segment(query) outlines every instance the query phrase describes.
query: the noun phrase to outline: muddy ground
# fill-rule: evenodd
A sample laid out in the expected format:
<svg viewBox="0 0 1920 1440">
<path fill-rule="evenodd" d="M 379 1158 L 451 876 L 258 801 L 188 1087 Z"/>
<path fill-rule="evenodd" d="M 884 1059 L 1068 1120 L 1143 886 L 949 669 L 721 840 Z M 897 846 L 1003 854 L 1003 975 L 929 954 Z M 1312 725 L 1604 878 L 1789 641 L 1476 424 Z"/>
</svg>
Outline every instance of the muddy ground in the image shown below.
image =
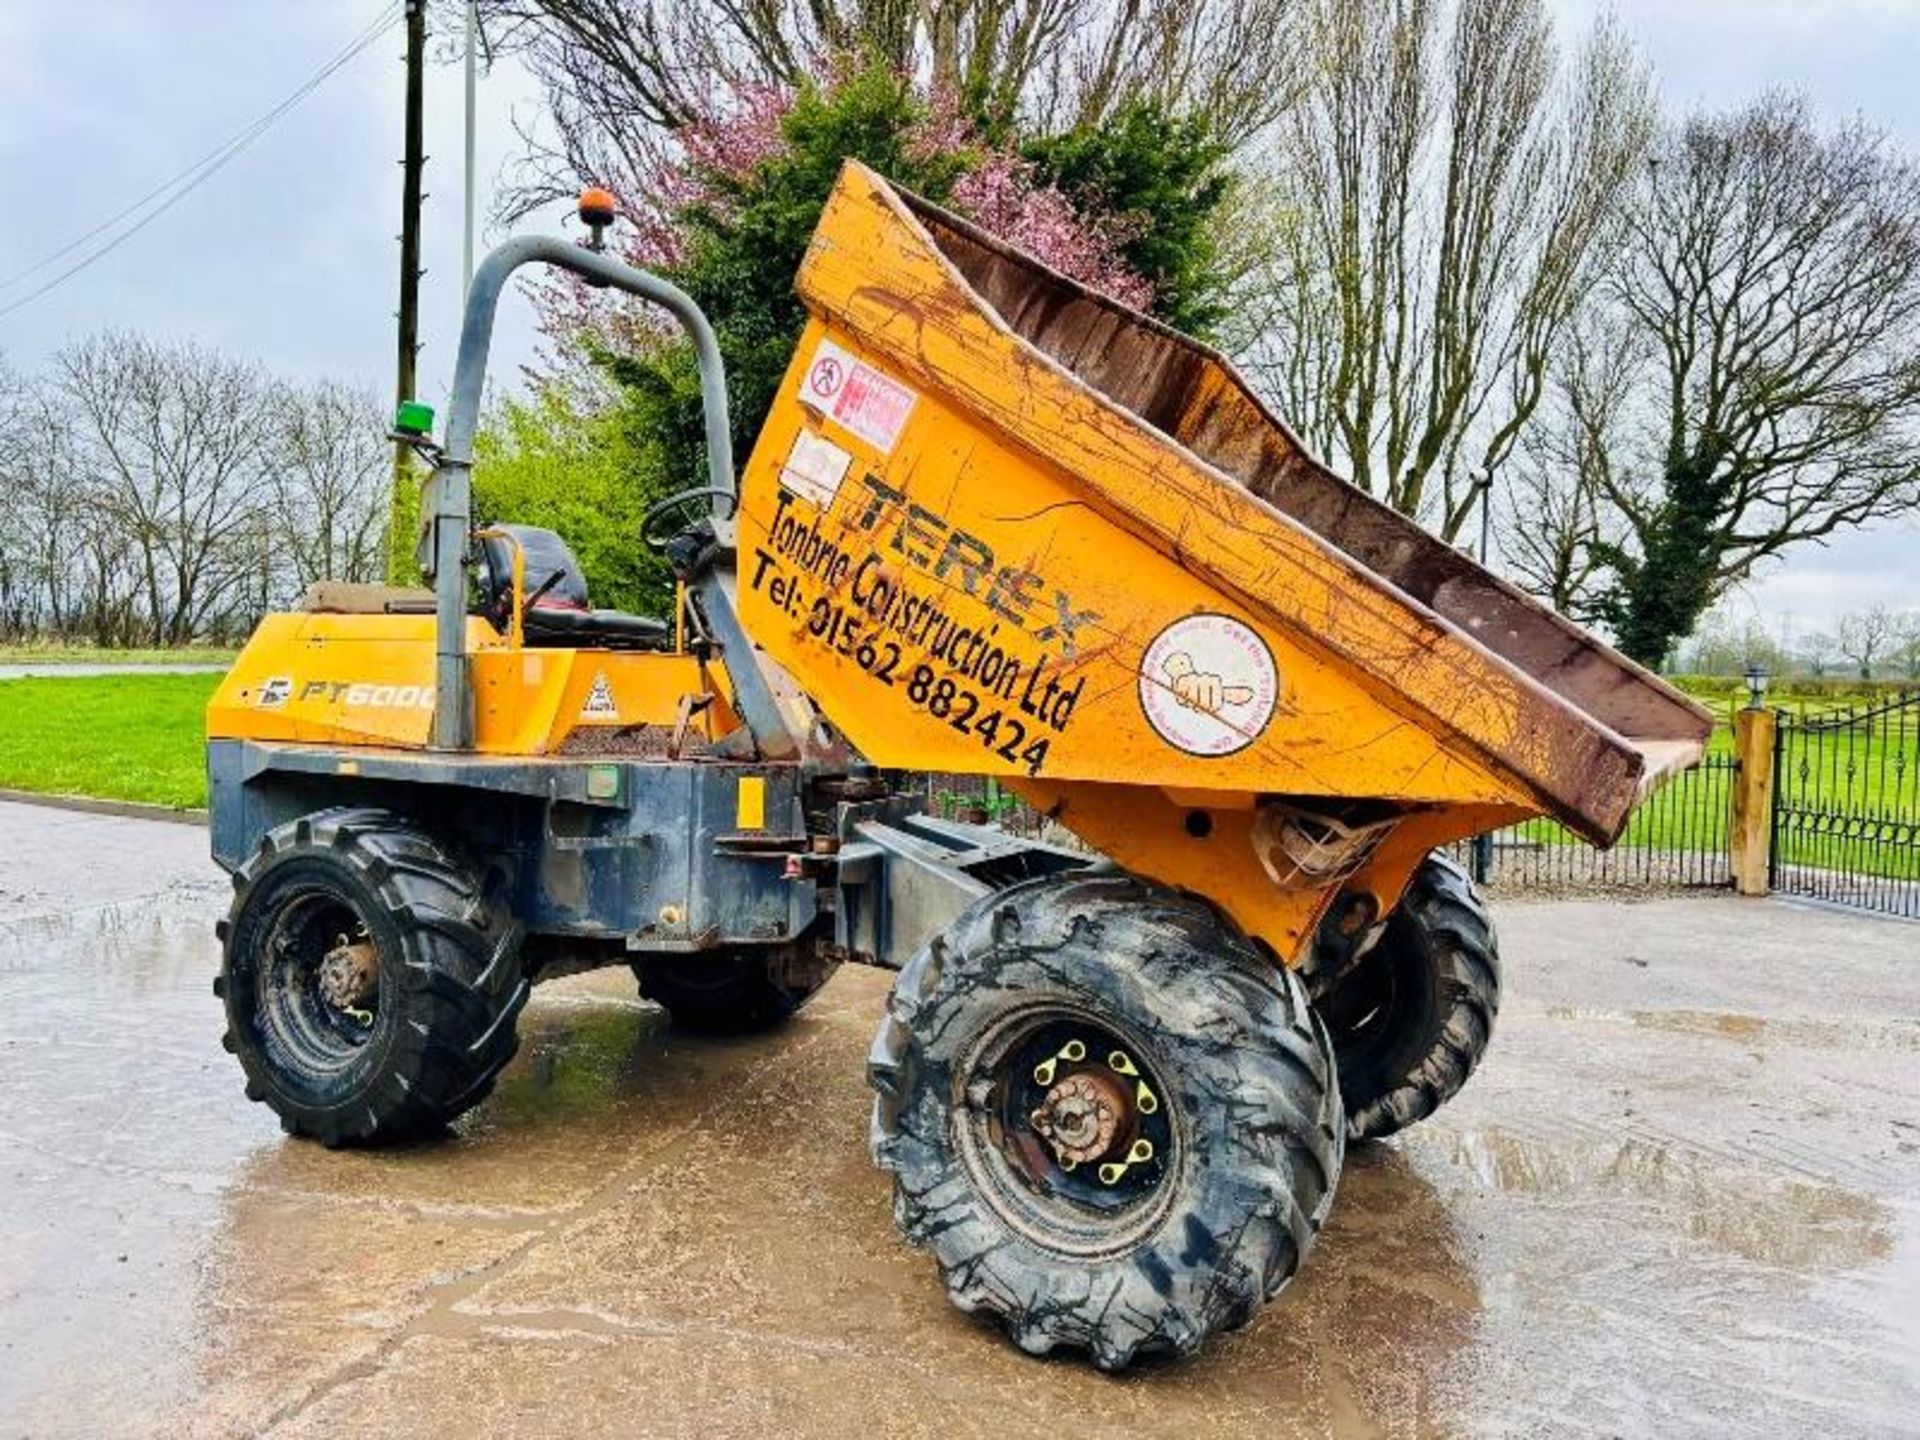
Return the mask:
<svg viewBox="0 0 1920 1440">
<path fill-rule="evenodd" d="M 1105 1378 L 1072 1361 L 1030 1361 L 946 1305 L 928 1261 L 895 1242 L 883 1179 L 868 1167 L 862 1059 L 888 977 L 847 971 L 784 1033 L 731 1046 L 679 1038 L 611 972 L 541 989 L 522 1024 L 526 1045 L 497 1094 L 450 1142 L 391 1154 L 334 1153 L 283 1139 L 270 1113 L 245 1101 L 209 987 L 226 884 L 205 862 L 202 830 L 0 804 L 0 1433 L 920 1435 L 1920 1434 L 1920 926 L 1727 898 L 1515 904 L 1501 911 L 1509 990 L 1492 1055 L 1458 1102 L 1417 1132 L 1350 1157 L 1333 1218 L 1300 1281 L 1254 1323 L 1190 1361 Z"/>
</svg>

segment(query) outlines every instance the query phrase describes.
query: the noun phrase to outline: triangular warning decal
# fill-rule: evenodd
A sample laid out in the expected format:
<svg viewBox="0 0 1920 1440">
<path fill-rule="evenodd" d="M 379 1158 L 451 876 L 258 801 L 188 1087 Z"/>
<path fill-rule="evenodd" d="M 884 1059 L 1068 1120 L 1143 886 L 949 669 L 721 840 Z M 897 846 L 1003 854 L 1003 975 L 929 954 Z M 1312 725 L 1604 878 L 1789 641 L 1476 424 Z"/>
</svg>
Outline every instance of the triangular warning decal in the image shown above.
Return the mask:
<svg viewBox="0 0 1920 1440">
<path fill-rule="evenodd" d="M 619 710 L 605 671 L 596 674 L 593 684 L 581 712 L 582 718 L 617 718 Z"/>
</svg>

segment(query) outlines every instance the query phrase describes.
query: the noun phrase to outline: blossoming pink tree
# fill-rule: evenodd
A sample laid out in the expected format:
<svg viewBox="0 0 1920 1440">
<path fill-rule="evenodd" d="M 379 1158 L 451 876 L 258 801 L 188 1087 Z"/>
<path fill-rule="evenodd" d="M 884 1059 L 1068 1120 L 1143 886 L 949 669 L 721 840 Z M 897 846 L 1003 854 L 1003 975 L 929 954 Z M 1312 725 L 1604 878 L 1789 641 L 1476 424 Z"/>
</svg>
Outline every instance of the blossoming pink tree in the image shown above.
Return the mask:
<svg viewBox="0 0 1920 1440">
<path fill-rule="evenodd" d="M 946 94 L 912 94 L 912 114 L 899 137 L 902 154 L 919 166 L 944 158 L 959 172 L 941 201 L 987 230 L 1084 284 L 1136 309 L 1148 309 L 1155 298 L 1151 282 L 1128 264 L 1122 249 L 1135 232 L 1132 218 L 1103 212 L 1087 197 L 1070 195 L 1045 181 L 1011 146 L 988 135 Z M 618 194 L 627 223 L 619 232 L 619 248 L 631 262 L 673 277 L 687 265 L 692 232 L 725 221 L 794 144 L 789 127 L 799 96 L 792 88 L 752 84 L 715 97 L 710 110 L 671 133 L 660 133 L 638 146 L 642 168 L 631 174 L 590 177 Z M 633 353 L 667 337 L 647 311 L 572 281 L 542 282 L 535 291 L 544 330 L 556 343 L 556 355 Z M 818 82 L 827 101 L 859 76 L 835 71 Z"/>
</svg>

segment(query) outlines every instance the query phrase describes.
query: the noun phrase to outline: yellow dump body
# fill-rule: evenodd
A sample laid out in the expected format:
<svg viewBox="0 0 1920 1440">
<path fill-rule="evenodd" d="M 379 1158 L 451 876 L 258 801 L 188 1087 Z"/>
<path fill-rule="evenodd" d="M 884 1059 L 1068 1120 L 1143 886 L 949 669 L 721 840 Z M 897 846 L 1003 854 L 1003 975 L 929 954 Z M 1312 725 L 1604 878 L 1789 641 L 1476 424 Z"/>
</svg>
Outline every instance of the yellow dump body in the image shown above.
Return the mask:
<svg viewBox="0 0 1920 1440">
<path fill-rule="evenodd" d="M 1654 778 L 1698 759 L 1711 721 L 1702 708 L 1318 465 L 1217 354 L 1084 289 L 850 162 L 828 205 L 797 281 L 812 317 L 742 480 L 739 531 L 741 613 L 747 630 L 867 757 L 884 766 L 993 775 L 1126 866 L 1208 894 L 1291 959 L 1338 888 L 1371 893 L 1383 913 L 1431 846 L 1527 815 L 1550 814 L 1587 838 L 1610 843 Z M 1372 837 L 1357 868 L 1300 871 L 1275 852 L 1275 812 L 1327 818 Z"/>
</svg>

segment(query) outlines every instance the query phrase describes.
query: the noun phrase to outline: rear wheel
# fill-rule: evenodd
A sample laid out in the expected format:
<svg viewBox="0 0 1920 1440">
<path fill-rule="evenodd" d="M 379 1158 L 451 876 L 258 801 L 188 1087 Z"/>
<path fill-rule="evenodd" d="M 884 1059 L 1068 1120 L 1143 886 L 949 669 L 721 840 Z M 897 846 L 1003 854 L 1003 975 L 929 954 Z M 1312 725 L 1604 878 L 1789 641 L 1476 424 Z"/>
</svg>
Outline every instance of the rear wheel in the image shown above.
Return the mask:
<svg viewBox="0 0 1920 1440">
<path fill-rule="evenodd" d="M 919 952 L 900 975 L 869 1059 L 876 1100 L 873 1141 L 876 1162 L 895 1176 L 895 1219 L 908 1241 L 931 1248 L 955 1305 L 999 1318 L 1019 1346 L 1039 1355 L 1060 1346 L 1087 1351 L 1101 1368 L 1120 1369 L 1141 1354 L 1192 1352 L 1208 1335 L 1243 1324 L 1293 1277 L 1329 1210 L 1343 1154 L 1342 1118 L 1331 1048 L 1296 979 L 1271 965 L 1235 927 L 1204 902 L 1107 869 L 1030 882 L 987 897 Z"/>
<path fill-rule="evenodd" d="M 225 957 L 213 989 L 226 1002 L 226 1044 L 244 1067 L 248 1098 L 271 1105 L 290 1133 L 312 1136 L 330 1145 L 385 1142 L 434 1133 L 482 1099 L 516 1048 L 515 1021 L 529 990 L 519 966 L 517 927 L 483 899 L 472 873 L 425 831 L 393 814 L 373 809 L 335 809 L 272 830 L 235 878 L 236 894 L 229 917 L 219 926 Z"/>
<path fill-rule="evenodd" d="M 1499 1005 L 1500 970 L 1493 925 L 1465 870 L 1436 854 L 1423 861 L 1372 950 L 1318 1003 L 1336 1049 L 1351 1138 L 1383 1138 L 1427 1117 L 1459 1092 L 1488 1047 Z"/>
<path fill-rule="evenodd" d="M 838 967 L 838 962 L 823 957 L 815 940 L 805 937 L 791 942 L 768 946 L 742 946 L 689 954 L 639 956 L 632 964 L 643 996 L 667 1009 L 676 1028 L 703 1034 L 744 1034 L 769 1029 L 789 1019 L 812 998 Z"/>
</svg>

